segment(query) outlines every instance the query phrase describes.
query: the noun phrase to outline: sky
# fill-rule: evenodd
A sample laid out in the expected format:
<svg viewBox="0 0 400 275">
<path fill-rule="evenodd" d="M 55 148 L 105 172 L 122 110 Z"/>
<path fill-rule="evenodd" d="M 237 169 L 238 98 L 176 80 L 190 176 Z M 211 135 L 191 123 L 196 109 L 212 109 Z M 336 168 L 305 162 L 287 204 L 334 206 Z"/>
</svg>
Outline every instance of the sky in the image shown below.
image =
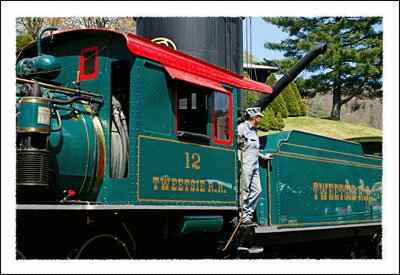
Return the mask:
<svg viewBox="0 0 400 275">
<path fill-rule="evenodd" d="M 277 1 L 234 1 L 230 2 L 216 1 L 202 2 L 196 1 L 170 2 L 120 1 L 111 2 L 103 1 L 94 2 L 82 1 L 78 2 L 58 1 L 1 1 L 1 8 L 1 173 L 1 273 L 17 273 L 56 274 L 60 272 L 79 273 L 91 272 L 100 274 L 109 273 L 198 273 L 207 272 L 211 274 L 223 273 L 341 273 L 398 274 L 399 270 L 399 233 L 398 215 L 399 205 L 399 175 L 397 167 L 399 166 L 399 77 L 399 5 L 394 1 L 344 1 L 340 2 L 330 1 L 318 1 L 314 2 L 300 1 L 281 2 Z M 388 185 L 384 189 L 384 209 L 383 213 L 384 227 L 383 260 L 375 261 L 360 260 L 356 261 L 346 260 L 327 261 L 305 260 L 282 261 L 276 260 L 255 260 L 251 262 L 235 261 L 179 261 L 96 261 L 91 262 L 41 261 L 15 261 L 15 194 L 15 96 L 15 41 L 15 18 L 19 16 L 191 16 L 252 16 L 253 52 L 258 59 L 275 59 L 272 53 L 263 48 L 264 41 L 282 40 L 279 32 L 256 17 L 263 16 L 334 16 L 332 15 L 351 16 L 384 16 L 384 123 L 383 128 L 384 136 L 383 183 Z"/>
<path fill-rule="evenodd" d="M 264 58 L 268 60 L 283 59 L 283 53 L 278 51 L 269 50 L 264 47 L 265 42 L 279 42 L 288 37 L 288 35 L 283 32 L 277 27 L 271 24 L 266 22 L 260 17 L 246 17 L 243 21 L 243 50 L 253 54 L 257 61 L 263 61 Z M 251 41 L 251 47 L 250 44 L 250 39 Z"/>
</svg>

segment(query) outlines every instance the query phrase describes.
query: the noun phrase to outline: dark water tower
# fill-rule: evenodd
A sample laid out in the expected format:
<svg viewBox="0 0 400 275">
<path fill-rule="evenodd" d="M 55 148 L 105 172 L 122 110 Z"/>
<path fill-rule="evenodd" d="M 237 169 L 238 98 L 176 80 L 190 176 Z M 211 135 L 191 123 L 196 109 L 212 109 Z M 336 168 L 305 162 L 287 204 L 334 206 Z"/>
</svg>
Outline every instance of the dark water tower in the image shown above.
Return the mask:
<svg viewBox="0 0 400 275">
<path fill-rule="evenodd" d="M 151 40 L 158 39 L 158 43 L 163 43 L 169 46 L 175 45 L 177 50 L 181 51 L 239 74 L 243 76 L 243 53 L 242 18 L 238 17 L 138 17 L 136 34 Z M 241 97 L 239 97 L 239 106 L 243 106 Z"/>
</svg>

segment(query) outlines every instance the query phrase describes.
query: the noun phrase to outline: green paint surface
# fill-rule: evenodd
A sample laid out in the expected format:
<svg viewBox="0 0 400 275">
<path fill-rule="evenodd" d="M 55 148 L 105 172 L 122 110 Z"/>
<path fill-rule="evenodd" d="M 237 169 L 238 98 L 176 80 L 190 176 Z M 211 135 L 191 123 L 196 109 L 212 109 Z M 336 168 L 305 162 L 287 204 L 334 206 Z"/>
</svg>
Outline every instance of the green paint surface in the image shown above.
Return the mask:
<svg viewBox="0 0 400 275">
<path fill-rule="evenodd" d="M 328 225 L 343 223 L 353 223 L 377 221 L 381 221 L 382 191 L 382 158 L 363 155 L 362 149 L 359 144 L 298 131 L 290 131 L 268 136 L 266 151 L 273 154 L 274 158 L 270 163 L 270 170 L 269 174 L 270 184 L 268 189 L 268 177 L 267 168 L 262 168 L 261 175 L 263 183 L 263 197 L 258 208 L 261 223 L 265 223 L 269 219 L 270 225 L 293 226 Z"/>
<path fill-rule="evenodd" d="M 139 136 L 139 171 L 137 187 L 137 200 L 140 202 L 149 202 L 153 203 L 160 202 L 168 203 L 211 204 L 236 205 L 236 173 L 235 168 L 236 158 L 236 154 L 234 150 L 228 150 L 215 147 L 197 145 L 163 139 L 144 136 Z"/>
</svg>

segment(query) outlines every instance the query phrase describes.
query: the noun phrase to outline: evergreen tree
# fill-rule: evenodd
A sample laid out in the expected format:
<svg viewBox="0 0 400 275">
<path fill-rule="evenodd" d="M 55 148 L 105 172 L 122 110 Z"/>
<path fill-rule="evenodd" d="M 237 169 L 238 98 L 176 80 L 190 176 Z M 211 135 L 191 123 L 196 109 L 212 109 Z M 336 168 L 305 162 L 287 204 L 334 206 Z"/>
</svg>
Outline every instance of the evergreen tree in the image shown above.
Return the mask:
<svg viewBox="0 0 400 275">
<path fill-rule="evenodd" d="M 266 82 L 266 84 L 272 87 L 275 85 L 276 81 L 276 77 L 274 73 L 271 73 Z"/>
<path fill-rule="evenodd" d="M 382 97 L 383 63 L 383 40 L 382 17 L 338 17 L 268 17 L 263 19 L 289 34 L 287 39 L 274 43 L 266 43 L 265 47 L 269 49 L 283 51 L 288 59 L 292 64 L 299 59 L 316 44 L 327 43 L 328 47 L 327 52 L 313 61 L 306 70 L 313 73 L 299 87 L 303 93 L 312 96 L 316 93 L 323 93 L 332 92 L 333 96 L 331 119 L 340 120 L 340 114 L 341 106 L 354 98 L 369 98 Z"/>
<path fill-rule="evenodd" d="M 301 115 L 300 114 L 300 110 L 299 107 L 297 103 L 297 100 L 291 88 L 291 87 L 290 83 L 282 92 L 282 95 L 286 104 L 286 107 L 288 111 L 288 116 L 292 117 Z"/>
<path fill-rule="evenodd" d="M 280 112 L 278 112 L 276 116 L 277 123 L 277 127 L 280 131 L 281 130 L 285 127 L 285 125 L 284 121 Z"/>
<path fill-rule="evenodd" d="M 305 104 L 302 98 L 295 82 L 292 82 L 291 85 L 292 85 L 291 88 L 296 98 L 298 106 L 299 106 L 299 111 L 300 109 L 299 115 L 302 116 L 306 116 L 307 114 L 307 112 Z"/>
<path fill-rule="evenodd" d="M 269 129 L 274 130 L 279 130 L 278 122 L 277 121 L 273 111 L 271 107 L 267 107 L 266 110 L 267 117 L 269 124 Z"/>
<path fill-rule="evenodd" d="M 262 113 L 264 116 L 263 118 L 262 116 L 259 124 L 257 127 L 257 129 L 264 131 L 268 131 L 270 128 L 270 123 L 268 117 L 268 113 L 267 109 L 269 108 L 267 108 L 263 110 Z"/>
<path fill-rule="evenodd" d="M 286 107 L 286 104 L 282 95 L 283 94 L 279 94 L 270 104 L 269 106 L 273 109 L 275 115 L 277 115 L 278 112 L 281 112 L 282 117 L 288 117 L 288 111 Z M 266 82 L 266 84 L 270 86 L 274 86 L 276 82 L 276 79 L 275 74 L 271 74 L 268 78 Z"/>
<path fill-rule="evenodd" d="M 282 94 L 280 94 L 270 103 L 269 108 L 270 106 L 273 110 L 275 115 L 279 112 L 281 113 L 282 117 L 288 117 L 288 112 L 284 98 Z"/>
</svg>

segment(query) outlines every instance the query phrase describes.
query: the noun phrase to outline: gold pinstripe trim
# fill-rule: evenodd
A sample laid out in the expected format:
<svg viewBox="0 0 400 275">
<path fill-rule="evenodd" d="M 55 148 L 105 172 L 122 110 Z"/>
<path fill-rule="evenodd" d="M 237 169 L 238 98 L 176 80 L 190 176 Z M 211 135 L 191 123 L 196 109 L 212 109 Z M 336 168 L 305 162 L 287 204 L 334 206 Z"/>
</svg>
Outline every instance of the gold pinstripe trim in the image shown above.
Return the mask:
<svg viewBox="0 0 400 275">
<path fill-rule="evenodd" d="M 340 154 L 357 157 L 362 158 L 364 158 L 372 160 L 380 161 L 383 159 L 377 158 L 368 157 L 364 156 L 361 156 L 353 154 L 346 153 L 332 150 L 325 149 L 314 147 L 301 145 L 297 144 L 293 144 L 285 142 L 281 142 L 279 146 L 279 150 L 282 145 L 286 145 L 291 146 L 305 148 L 315 150 L 323 151 Z"/>
<path fill-rule="evenodd" d="M 231 149 L 223 148 L 212 146 L 207 146 L 194 143 L 186 142 L 175 140 L 168 139 L 156 137 L 141 135 L 139 135 L 138 138 L 147 138 L 151 139 L 160 140 L 164 141 L 177 143 L 184 144 L 195 145 L 193 146 L 203 147 L 208 149 L 212 148 L 211 149 L 223 150 L 227 151 L 236 152 L 236 151 Z"/>
<path fill-rule="evenodd" d="M 50 100 L 43 98 L 35 98 L 23 97 L 25 98 L 21 98 L 19 102 L 22 103 L 35 103 L 50 104 Z"/>
<path fill-rule="evenodd" d="M 234 150 L 223 148 L 216 147 L 212 146 L 208 146 L 200 145 L 192 143 L 184 142 L 162 138 L 148 136 L 140 135 L 138 137 L 138 159 L 137 164 L 138 162 L 137 173 L 137 201 L 158 202 L 179 202 L 200 203 L 216 203 L 229 204 L 236 203 L 236 200 L 230 201 L 209 201 L 187 200 L 172 200 L 164 199 L 166 200 L 160 199 L 162 200 L 154 199 L 143 199 L 139 197 L 140 195 L 140 146 L 140 140 L 141 138 L 145 138 L 159 140 L 168 142 L 172 142 L 176 143 L 193 145 L 207 148 L 208 149 L 213 149 L 229 151 L 234 153 L 235 157 L 235 172 L 236 170 L 236 151 Z"/>
<path fill-rule="evenodd" d="M 50 132 L 50 130 L 42 129 L 43 128 L 29 127 L 25 127 L 23 128 L 17 128 L 17 132 L 25 133 L 26 132 L 36 132 L 45 134 L 49 134 Z"/>
<path fill-rule="evenodd" d="M 216 200 L 210 201 L 212 200 L 208 201 L 188 200 L 170 200 L 166 199 L 164 200 L 150 199 L 138 199 L 138 201 L 143 201 L 160 202 L 180 202 L 197 203 L 214 203 L 231 204 L 237 202 L 235 201 L 214 201 Z"/>
<path fill-rule="evenodd" d="M 268 198 L 268 223 L 270 224 L 272 219 L 271 208 L 272 208 L 271 203 L 271 190 L 270 173 L 270 160 L 268 160 L 267 163 L 267 171 L 268 175 L 267 180 Z"/>
<path fill-rule="evenodd" d="M 374 219 L 370 220 L 349 220 L 325 222 L 317 222 L 299 223 L 281 224 L 271 224 L 271 226 L 278 226 L 287 227 L 298 226 L 307 225 L 311 225 L 316 224 L 314 225 L 323 224 L 338 224 L 357 223 L 364 223 L 377 222 L 377 221 L 381 222 L 383 220 L 381 219 Z"/>
<path fill-rule="evenodd" d="M 90 147 L 90 142 L 88 130 L 87 126 L 86 121 L 83 114 L 80 116 L 83 123 L 86 131 L 86 135 L 88 147 L 88 153 L 87 151 L 88 156 L 86 162 L 86 167 L 85 176 L 83 182 L 79 191 L 78 194 L 82 194 L 81 193 L 85 185 L 88 173 L 90 158 L 90 152 L 91 154 Z M 81 111 L 77 104 L 75 104 L 75 108 L 76 108 L 80 111 Z M 84 104 L 84 108 L 87 109 L 85 105 Z"/>
<path fill-rule="evenodd" d="M 323 158 L 317 157 L 309 157 L 309 155 L 298 154 L 294 153 L 289 153 L 286 152 L 282 153 L 276 153 L 276 155 L 280 156 L 296 158 L 310 160 L 314 161 L 332 163 L 344 165 L 349 166 L 353 166 L 373 169 L 382 170 L 384 169 L 380 166 L 364 164 L 354 163 L 355 162 L 340 161 L 336 161 L 332 159 Z"/>
<path fill-rule="evenodd" d="M 104 132 L 100 121 L 98 117 L 94 115 L 93 120 L 93 125 L 98 142 L 97 166 L 96 172 L 95 185 L 96 186 L 97 186 L 103 182 L 105 176 L 106 156 L 106 145 Z"/>
</svg>

